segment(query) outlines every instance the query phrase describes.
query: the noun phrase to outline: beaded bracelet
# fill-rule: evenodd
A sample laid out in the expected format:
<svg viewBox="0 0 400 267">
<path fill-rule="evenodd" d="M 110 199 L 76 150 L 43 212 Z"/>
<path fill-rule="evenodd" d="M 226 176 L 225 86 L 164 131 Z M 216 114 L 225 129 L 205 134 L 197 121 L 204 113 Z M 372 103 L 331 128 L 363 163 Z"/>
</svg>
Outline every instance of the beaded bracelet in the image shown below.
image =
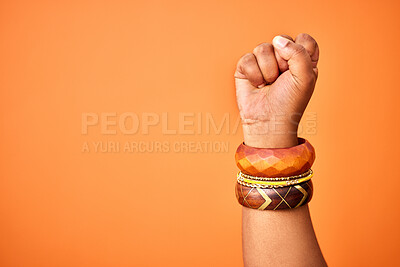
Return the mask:
<svg viewBox="0 0 400 267">
<path fill-rule="evenodd" d="M 311 169 L 304 174 L 296 176 L 288 177 L 286 177 L 285 176 L 286 180 L 259 180 L 260 177 L 257 177 L 246 175 L 241 172 L 238 173 L 237 178 L 237 182 L 242 185 L 250 187 L 265 188 L 277 188 L 282 187 L 299 184 L 308 181 L 313 177 L 313 173 Z M 254 178 L 259 178 L 257 179 L 252 179 Z"/>
</svg>

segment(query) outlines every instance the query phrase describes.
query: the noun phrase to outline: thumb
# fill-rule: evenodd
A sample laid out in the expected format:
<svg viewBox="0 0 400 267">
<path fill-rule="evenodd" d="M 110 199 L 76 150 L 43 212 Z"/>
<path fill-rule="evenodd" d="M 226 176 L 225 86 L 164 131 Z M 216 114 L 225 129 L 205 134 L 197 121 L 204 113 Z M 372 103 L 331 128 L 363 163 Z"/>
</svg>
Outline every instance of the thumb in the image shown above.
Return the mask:
<svg viewBox="0 0 400 267">
<path fill-rule="evenodd" d="M 273 45 L 276 51 L 283 59 L 288 61 L 289 70 L 293 78 L 295 83 L 299 86 L 308 86 L 315 82 L 316 77 L 313 71 L 313 67 L 311 59 L 308 53 L 305 48 L 301 44 L 297 44 L 290 40 L 281 36 L 276 36 L 273 40 Z"/>
</svg>

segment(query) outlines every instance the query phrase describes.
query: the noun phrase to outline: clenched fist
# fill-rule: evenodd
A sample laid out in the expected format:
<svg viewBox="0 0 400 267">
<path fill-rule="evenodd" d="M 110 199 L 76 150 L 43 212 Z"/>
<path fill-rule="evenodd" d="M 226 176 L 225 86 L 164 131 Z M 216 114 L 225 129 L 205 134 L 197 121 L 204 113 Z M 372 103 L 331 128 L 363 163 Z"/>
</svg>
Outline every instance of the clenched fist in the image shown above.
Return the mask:
<svg viewBox="0 0 400 267">
<path fill-rule="evenodd" d="M 299 34 L 295 40 L 286 35 L 276 36 L 271 43 L 262 43 L 255 48 L 252 53 L 245 54 L 239 61 L 235 73 L 235 78 L 237 101 L 243 126 L 245 143 L 250 146 L 257 147 L 289 147 L 297 144 L 297 129 L 302 115 L 312 95 L 318 75 L 317 63 L 319 58 L 319 48 L 315 40 L 309 34 Z"/>
</svg>

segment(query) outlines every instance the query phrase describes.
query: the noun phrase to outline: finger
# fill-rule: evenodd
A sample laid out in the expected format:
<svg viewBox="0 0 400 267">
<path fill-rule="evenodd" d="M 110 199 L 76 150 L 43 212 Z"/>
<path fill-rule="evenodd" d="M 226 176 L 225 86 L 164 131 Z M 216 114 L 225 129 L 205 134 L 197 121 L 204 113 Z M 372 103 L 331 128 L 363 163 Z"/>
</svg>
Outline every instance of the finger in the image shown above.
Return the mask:
<svg viewBox="0 0 400 267">
<path fill-rule="evenodd" d="M 310 56 L 312 63 L 314 69 L 315 67 L 316 69 L 319 58 L 319 47 L 317 43 L 314 38 L 309 35 L 305 33 L 300 33 L 296 38 L 295 43 L 302 45 L 306 50 Z"/>
<path fill-rule="evenodd" d="M 255 56 L 259 67 L 262 73 L 264 79 L 267 84 L 271 84 L 272 83 L 277 79 L 279 75 L 279 71 L 278 64 L 275 57 L 274 49 L 272 45 L 272 44 L 267 43 L 263 43 L 259 45 L 252 51 Z"/>
<path fill-rule="evenodd" d="M 275 49 L 278 53 L 283 59 L 288 61 L 289 70 L 291 74 L 297 84 L 304 84 L 308 85 L 315 81 L 315 76 L 310 56 L 306 50 L 301 44 L 297 44 L 292 41 L 280 36 L 276 36 L 273 40 L 273 44 Z"/>
<path fill-rule="evenodd" d="M 283 35 L 279 35 L 290 40 L 294 42 L 293 38 L 290 36 L 285 34 L 281 34 Z"/>
<path fill-rule="evenodd" d="M 282 73 L 288 70 L 289 69 L 288 62 L 281 57 L 277 51 L 275 51 L 275 55 L 278 65 L 280 72 Z M 291 36 L 283 34 L 284 35 L 279 35 L 285 38 L 291 40 L 289 41 L 293 41 L 293 38 Z"/>
<path fill-rule="evenodd" d="M 247 53 L 249 54 L 246 54 L 239 60 L 235 74 L 235 78 L 243 79 L 247 79 L 253 86 L 258 87 L 262 87 L 266 84 L 265 83 L 262 73 L 258 65 L 255 55 L 251 53 Z"/>
</svg>

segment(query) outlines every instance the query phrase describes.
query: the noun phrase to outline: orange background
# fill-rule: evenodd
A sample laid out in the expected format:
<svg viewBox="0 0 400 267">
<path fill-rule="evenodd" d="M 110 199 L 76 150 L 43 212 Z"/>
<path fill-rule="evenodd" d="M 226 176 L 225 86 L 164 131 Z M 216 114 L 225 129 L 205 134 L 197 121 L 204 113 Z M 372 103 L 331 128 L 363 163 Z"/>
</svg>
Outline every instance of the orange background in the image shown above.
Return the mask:
<svg viewBox="0 0 400 267">
<path fill-rule="evenodd" d="M 400 240 L 398 183 L 400 92 L 398 83 L 400 54 L 398 30 L 400 26 L 399 1 L 195 1 L 1 1 L 0 8 L 0 110 L 0 266 L 241 266 L 241 209 L 234 197 L 235 166 L 233 153 L 242 139 L 241 132 L 183 135 L 164 135 L 160 125 L 154 126 L 149 133 L 103 135 L 99 124 L 90 128 L 87 136 L 81 133 L 82 113 L 169 112 L 172 129 L 176 126 L 179 112 L 211 113 L 219 121 L 226 112 L 237 117 L 233 81 L 234 66 L 239 57 L 264 41 L 270 42 L 275 35 L 285 33 L 294 36 L 301 32 L 310 33 L 319 43 L 321 51 L 319 82 L 307 112 L 317 113 L 317 134 L 305 135 L 317 149 L 314 183 L 316 190 L 310 206 L 317 236 L 326 259 L 331 266 L 392 266 L 400 264 L 398 253 Z M 83 142 L 104 141 L 174 142 L 179 140 L 229 142 L 229 151 L 222 153 L 121 153 L 81 152 Z"/>
</svg>

